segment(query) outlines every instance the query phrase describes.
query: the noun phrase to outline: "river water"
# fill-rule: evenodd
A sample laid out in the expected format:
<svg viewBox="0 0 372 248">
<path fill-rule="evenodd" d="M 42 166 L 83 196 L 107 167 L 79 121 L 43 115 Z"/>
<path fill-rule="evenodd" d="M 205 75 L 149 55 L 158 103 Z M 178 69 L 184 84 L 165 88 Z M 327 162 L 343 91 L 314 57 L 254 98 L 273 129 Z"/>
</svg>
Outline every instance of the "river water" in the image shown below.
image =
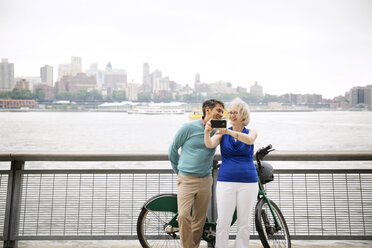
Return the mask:
<svg viewBox="0 0 372 248">
<path fill-rule="evenodd" d="M 166 153 L 175 134 L 182 124 L 189 121 L 188 114 L 180 115 L 130 115 L 120 112 L 0 112 L 0 152 L 37 151 L 45 151 L 49 152 L 72 151 L 135 152 L 140 151 Z M 256 148 L 270 144 L 280 151 L 306 151 L 310 150 L 333 151 L 372 151 L 372 112 L 324 111 L 326 112 L 251 112 L 251 122 L 248 127 L 258 132 L 258 137 L 255 144 Z"/>
</svg>

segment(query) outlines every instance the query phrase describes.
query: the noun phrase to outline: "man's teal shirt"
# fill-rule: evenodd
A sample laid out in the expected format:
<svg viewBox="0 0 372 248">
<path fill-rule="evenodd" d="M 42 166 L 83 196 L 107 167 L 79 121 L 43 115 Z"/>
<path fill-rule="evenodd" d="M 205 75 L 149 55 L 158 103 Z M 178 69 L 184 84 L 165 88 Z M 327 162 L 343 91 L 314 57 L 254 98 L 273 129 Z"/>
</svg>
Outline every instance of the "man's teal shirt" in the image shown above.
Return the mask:
<svg viewBox="0 0 372 248">
<path fill-rule="evenodd" d="M 199 177 L 203 177 L 211 175 L 212 170 L 213 160 L 216 148 L 211 149 L 206 147 L 204 141 L 204 126 L 200 119 L 195 121 L 189 122 L 183 125 L 177 133 L 169 149 L 169 158 L 173 169 L 176 174 L 189 175 L 194 175 Z M 181 148 L 181 154 L 178 153 L 179 148 Z M 214 133 L 215 131 L 211 132 Z"/>
</svg>

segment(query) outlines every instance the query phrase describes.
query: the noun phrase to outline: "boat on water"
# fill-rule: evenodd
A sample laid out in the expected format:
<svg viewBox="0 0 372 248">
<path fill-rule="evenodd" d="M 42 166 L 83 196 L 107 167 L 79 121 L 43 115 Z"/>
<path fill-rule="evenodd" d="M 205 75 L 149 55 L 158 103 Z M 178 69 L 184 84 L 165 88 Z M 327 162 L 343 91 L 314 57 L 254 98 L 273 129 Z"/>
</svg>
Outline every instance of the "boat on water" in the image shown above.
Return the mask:
<svg viewBox="0 0 372 248">
<path fill-rule="evenodd" d="M 200 119 L 203 115 L 202 109 L 195 109 L 195 111 L 194 109 L 190 115 L 189 114 L 189 119 L 191 120 L 195 120 Z M 223 118 L 221 119 L 228 119 L 228 112 L 226 109 L 223 114 Z"/>
<path fill-rule="evenodd" d="M 185 112 L 185 110 L 183 109 L 171 108 L 150 107 L 140 107 L 132 110 L 128 110 L 128 114 L 136 114 L 155 115 L 167 115 L 180 114 L 184 114 Z"/>
</svg>

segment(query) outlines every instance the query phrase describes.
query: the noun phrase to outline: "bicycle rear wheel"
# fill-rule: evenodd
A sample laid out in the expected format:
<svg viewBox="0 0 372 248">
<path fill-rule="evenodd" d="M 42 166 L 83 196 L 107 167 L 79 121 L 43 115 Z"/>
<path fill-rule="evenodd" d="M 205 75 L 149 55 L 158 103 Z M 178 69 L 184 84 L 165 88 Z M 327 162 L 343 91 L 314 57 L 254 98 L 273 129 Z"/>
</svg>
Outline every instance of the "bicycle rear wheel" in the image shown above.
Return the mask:
<svg viewBox="0 0 372 248">
<path fill-rule="evenodd" d="M 167 247 L 181 247 L 179 236 L 179 232 L 175 231 L 168 234 L 165 230 L 169 222 L 175 215 L 175 213 L 170 211 L 154 211 L 147 209 L 143 207 L 138 218 L 137 223 L 137 235 L 142 247 L 146 248 Z"/>
<path fill-rule="evenodd" d="M 274 247 L 283 248 L 291 248 L 291 243 L 289 231 L 285 220 L 278 206 L 271 200 L 270 203 L 278 221 L 281 228 L 280 230 L 277 230 L 273 216 L 271 212 L 268 204 L 265 198 L 261 198 L 258 202 L 256 206 L 255 215 L 255 219 L 256 229 L 259 235 L 260 239 L 262 243 L 265 248 L 270 248 Z"/>
</svg>

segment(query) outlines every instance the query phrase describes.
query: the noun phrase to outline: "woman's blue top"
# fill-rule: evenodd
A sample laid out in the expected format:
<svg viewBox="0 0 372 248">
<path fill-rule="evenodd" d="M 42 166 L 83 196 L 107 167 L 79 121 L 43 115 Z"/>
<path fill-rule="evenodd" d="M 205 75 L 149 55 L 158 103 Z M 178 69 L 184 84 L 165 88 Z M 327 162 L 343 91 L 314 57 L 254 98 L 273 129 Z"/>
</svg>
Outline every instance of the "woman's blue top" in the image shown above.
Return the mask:
<svg viewBox="0 0 372 248">
<path fill-rule="evenodd" d="M 239 141 L 240 140 L 235 141 L 231 135 L 226 134 L 222 136 L 220 146 L 221 153 L 222 163 L 219 169 L 218 176 L 218 181 L 234 182 L 251 183 L 258 181 L 256 168 L 253 161 L 254 145 L 249 145 Z M 242 132 L 248 134 L 250 130 L 244 128 Z M 232 126 L 228 129 L 232 130 Z"/>
</svg>

